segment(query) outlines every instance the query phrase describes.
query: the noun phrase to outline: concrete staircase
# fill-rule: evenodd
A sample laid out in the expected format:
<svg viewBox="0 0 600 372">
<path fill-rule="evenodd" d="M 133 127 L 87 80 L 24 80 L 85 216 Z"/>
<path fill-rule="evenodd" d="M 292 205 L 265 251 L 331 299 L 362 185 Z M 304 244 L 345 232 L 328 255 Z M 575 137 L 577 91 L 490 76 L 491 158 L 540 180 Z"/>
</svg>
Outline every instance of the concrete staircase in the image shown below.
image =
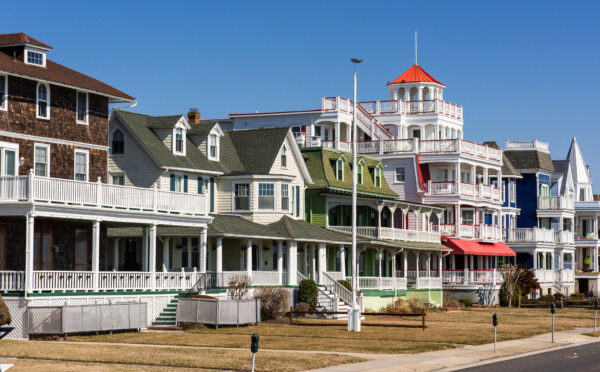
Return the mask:
<svg viewBox="0 0 600 372">
<path fill-rule="evenodd" d="M 343 314 L 328 315 L 327 317 L 332 319 L 343 320 L 347 319 L 348 305 L 343 301 L 334 293 L 328 289 L 319 287 L 319 294 L 317 300 L 317 311 L 338 311 L 347 313 Z"/>
</svg>

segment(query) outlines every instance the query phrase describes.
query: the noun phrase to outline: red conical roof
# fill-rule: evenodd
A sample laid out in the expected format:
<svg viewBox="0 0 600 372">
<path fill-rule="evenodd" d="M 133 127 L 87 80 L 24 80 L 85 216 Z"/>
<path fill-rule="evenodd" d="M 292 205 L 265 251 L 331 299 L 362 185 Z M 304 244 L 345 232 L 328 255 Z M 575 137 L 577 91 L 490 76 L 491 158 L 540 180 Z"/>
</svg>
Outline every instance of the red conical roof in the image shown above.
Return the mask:
<svg viewBox="0 0 600 372">
<path fill-rule="evenodd" d="M 400 76 L 388 84 L 405 83 L 420 82 L 435 83 L 445 87 L 445 85 L 434 78 L 426 72 L 423 68 L 416 64 L 412 66 Z"/>
</svg>

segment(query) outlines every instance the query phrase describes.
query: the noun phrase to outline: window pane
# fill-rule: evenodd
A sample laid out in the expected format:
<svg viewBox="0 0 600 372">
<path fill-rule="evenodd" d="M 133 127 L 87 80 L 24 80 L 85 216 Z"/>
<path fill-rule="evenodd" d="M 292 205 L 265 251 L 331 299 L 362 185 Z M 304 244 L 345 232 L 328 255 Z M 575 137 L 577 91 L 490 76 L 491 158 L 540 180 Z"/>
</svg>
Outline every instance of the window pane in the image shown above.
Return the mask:
<svg viewBox="0 0 600 372">
<path fill-rule="evenodd" d="M 235 184 L 235 210 L 249 210 L 249 184 Z"/>
<path fill-rule="evenodd" d="M 274 209 L 274 184 L 268 183 L 260 183 L 259 186 L 259 209 Z"/>
<path fill-rule="evenodd" d="M 281 187 L 281 209 L 287 211 L 289 208 L 289 193 L 288 186 L 290 186 L 286 184 L 282 184 Z"/>
<path fill-rule="evenodd" d="M 86 115 L 87 111 L 87 94 L 78 91 L 77 96 L 77 120 L 80 121 L 87 121 Z"/>
<path fill-rule="evenodd" d="M 75 155 L 75 179 L 81 181 L 86 181 L 87 179 L 87 154 L 85 153 L 80 152 L 76 152 Z"/>
<path fill-rule="evenodd" d="M 4 155 L 5 155 L 4 162 L 4 174 L 9 176 L 13 176 L 16 175 L 16 168 L 15 164 L 16 156 L 16 152 L 12 150 L 5 150 Z"/>
</svg>

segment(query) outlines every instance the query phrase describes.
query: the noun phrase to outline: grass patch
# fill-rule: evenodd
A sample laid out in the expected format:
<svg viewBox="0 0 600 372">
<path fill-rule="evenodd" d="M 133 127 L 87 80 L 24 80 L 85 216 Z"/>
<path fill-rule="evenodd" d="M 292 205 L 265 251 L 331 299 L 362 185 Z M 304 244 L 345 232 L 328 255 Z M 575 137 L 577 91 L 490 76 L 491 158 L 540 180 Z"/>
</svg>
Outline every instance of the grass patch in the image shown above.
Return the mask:
<svg viewBox="0 0 600 372">
<path fill-rule="evenodd" d="M 96 370 L 120 363 L 117 370 L 148 370 L 154 367 L 182 367 L 193 368 L 245 370 L 249 370 L 251 366 L 251 351 L 247 350 L 199 349 L 193 351 L 188 349 L 175 347 L 147 347 L 116 345 L 102 345 L 87 343 L 76 344 L 50 341 L 3 341 L 0 350 L 0 356 L 37 359 L 43 359 L 43 363 L 58 363 L 75 367 L 83 362 L 84 367 Z M 365 360 L 357 357 L 341 355 L 263 352 L 259 351 L 257 358 L 257 370 L 268 371 L 294 371 L 318 368 L 348 363 L 353 363 Z M 17 360 L 18 364 L 28 364 L 28 360 Z M 101 362 L 110 364 L 90 364 L 90 362 Z M 61 368 L 53 368 L 49 370 L 64 370 Z M 35 362 L 37 370 L 39 364 Z"/>
<path fill-rule="evenodd" d="M 196 329 L 188 331 L 183 334 L 155 333 L 127 333 L 95 336 L 69 337 L 69 341 L 128 343 L 215 347 L 248 348 L 250 343 L 250 335 L 257 332 L 260 336 L 260 349 L 306 350 L 369 353 L 416 353 L 457 347 L 461 345 L 475 345 L 493 342 L 492 314 L 496 312 L 499 318 L 498 341 L 524 338 L 551 331 L 551 318 L 549 309 L 510 309 L 506 308 L 490 309 L 472 308 L 460 311 L 444 313 L 432 313 L 427 316 L 427 329 L 390 327 L 389 322 L 367 317 L 367 322 L 373 324 L 362 328 L 362 333 L 351 333 L 347 331 L 345 322 L 334 322 L 326 320 L 310 320 L 311 325 L 290 325 L 271 323 L 261 323 L 257 326 L 237 328 L 203 329 Z M 557 309 L 555 327 L 557 331 L 592 326 L 594 313 L 586 309 Z M 408 317 L 400 320 L 400 324 L 419 325 L 422 319 L 416 317 Z"/>
</svg>

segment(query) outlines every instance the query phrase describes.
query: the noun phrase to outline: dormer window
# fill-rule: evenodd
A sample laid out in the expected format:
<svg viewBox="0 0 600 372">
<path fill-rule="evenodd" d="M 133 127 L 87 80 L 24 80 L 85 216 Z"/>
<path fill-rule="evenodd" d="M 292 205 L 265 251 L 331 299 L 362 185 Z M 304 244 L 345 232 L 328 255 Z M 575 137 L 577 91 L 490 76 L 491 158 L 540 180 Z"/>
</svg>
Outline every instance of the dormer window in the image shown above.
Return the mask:
<svg viewBox="0 0 600 372">
<path fill-rule="evenodd" d="M 76 119 L 77 123 L 82 124 L 88 124 L 88 94 L 84 92 L 79 92 L 78 90 L 76 101 Z"/>
<path fill-rule="evenodd" d="M 378 167 L 376 167 L 374 171 L 374 184 L 376 188 L 380 188 L 381 186 L 381 169 Z"/>
<path fill-rule="evenodd" d="M 181 155 L 185 155 L 186 151 L 185 144 L 185 132 L 184 128 L 180 127 L 176 127 L 174 130 L 173 139 L 173 150 L 174 154 Z"/>
<path fill-rule="evenodd" d="M 28 64 L 32 64 L 40 66 L 45 66 L 45 54 L 43 53 L 38 52 L 29 50 L 27 50 L 27 54 L 26 63 Z"/>
<path fill-rule="evenodd" d="M 336 163 L 336 177 L 337 181 L 343 181 L 344 179 L 343 165 L 343 161 L 342 159 L 338 159 Z"/>
<path fill-rule="evenodd" d="M 209 135 L 208 140 L 208 149 L 209 159 L 214 160 L 218 160 L 219 156 L 219 139 L 217 134 L 213 133 Z"/>
<path fill-rule="evenodd" d="M 39 82 L 37 89 L 37 118 L 48 119 L 50 118 L 49 101 L 50 96 L 50 92 L 49 87 L 45 84 Z"/>
<path fill-rule="evenodd" d="M 363 165 L 361 164 L 359 164 L 357 170 L 357 184 L 359 185 L 363 185 Z"/>
</svg>

